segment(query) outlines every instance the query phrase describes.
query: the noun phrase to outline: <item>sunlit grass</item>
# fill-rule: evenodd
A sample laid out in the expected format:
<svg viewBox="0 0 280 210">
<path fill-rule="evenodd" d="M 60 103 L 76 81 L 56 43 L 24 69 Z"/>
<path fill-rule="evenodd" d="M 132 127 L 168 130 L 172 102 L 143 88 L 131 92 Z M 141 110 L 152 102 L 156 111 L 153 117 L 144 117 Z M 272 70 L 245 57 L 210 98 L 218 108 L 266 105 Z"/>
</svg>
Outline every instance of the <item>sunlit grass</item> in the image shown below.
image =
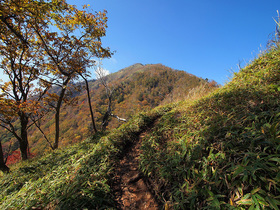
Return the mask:
<svg viewBox="0 0 280 210">
<path fill-rule="evenodd" d="M 141 160 L 141 169 L 157 183 L 158 194 L 162 201 L 167 201 L 176 209 L 202 208 L 202 207 L 227 209 L 234 208 L 249 208 L 253 209 L 270 208 L 276 209 L 280 205 L 279 201 L 280 187 L 279 145 L 280 141 L 280 109 L 279 104 L 280 70 L 280 50 L 273 50 L 267 54 L 263 54 L 249 65 L 236 74 L 230 83 L 208 95 L 193 101 L 182 102 L 173 110 L 159 119 L 158 123 L 146 137 L 142 146 L 143 152 Z"/>
</svg>

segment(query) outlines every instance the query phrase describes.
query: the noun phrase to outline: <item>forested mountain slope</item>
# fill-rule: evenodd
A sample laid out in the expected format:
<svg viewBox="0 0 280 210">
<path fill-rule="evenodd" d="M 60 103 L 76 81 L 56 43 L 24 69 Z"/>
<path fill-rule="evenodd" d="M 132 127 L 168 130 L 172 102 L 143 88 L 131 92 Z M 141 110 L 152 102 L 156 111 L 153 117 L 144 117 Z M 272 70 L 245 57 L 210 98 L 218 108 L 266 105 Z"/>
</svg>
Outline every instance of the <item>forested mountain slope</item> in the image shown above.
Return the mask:
<svg viewBox="0 0 280 210">
<path fill-rule="evenodd" d="M 58 208 L 97 209 L 118 208 L 118 203 L 115 196 L 114 187 L 115 173 L 123 156 L 137 141 L 140 145 L 140 156 L 138 170 L 143 173 L 143 179 L 149 180 L 153 192 L 161 207 L 179 209 L 200 209 L 204 208 L 215 209 L 279 209 L 280 205 L 280 108 L 279 104 L 280 92 L 280 49 L 273 49 L 262 55 L 234 76 L 228 84 L 212 93 L 197 100 L 187 100 L 158 107 L 147 112 L 143 112 L 129 119 L 127 123 L 105 134 L 94 136 L 81 143 L 58 150 L 43 157 L 16 165 L 10 174 L 1 175 L 0 184 L 0 209 L 31 208 L 37 209 L 44 208 L 51 209 Z"/>
<path fill-rule="evenodd" d="M 112 98 L 112 113 L 122 118 L 129 119 L 139 111 L 148 110 L 157 106 L 163 103 L 168 103 L 182 99 L 186 97 L 197 89 L 206 93 L 217 86 L 215 82 L 210 82 L 182 71 L 175 70 L 160 64 L 152 64 L 148 65 L 134 64 L 115 73 L 108 75 L 104 79 L 113 93 Z M 60 121 L 60 139 L 59 146 L 63 147 L 69 144 L 80 142 L 88 137 L 92 134 L 92 126 L 86 91 L 83 88 L 84 82 L 75 84 L 81 89 L 74 91 L 72 87 L 71 97 L 75 96 L 76 102 L 69 106 L 65 106 L 61 112 Z M 99 80 L 91 80 L 89 84 L 91 98 L 94 115 L 97 127 L 100 131 L 102 119 L 107 109 L 108 104 L 108 100 L 105 89 Z M 43 153 L 52 149 L 40 131 L 33 125 L 28 131 L 29 144 L 30 150 L 34 155 Z M 41 127 L 49 141 L 53 142 L 55 131 L 55 124 L 54 113 L 51 112 L 40 121 Z M 10 146 L 12 135 L 6 131 L 0 130 L 0 136 L 5 152 Z M 111 118 L 107 129 L 115 128 L 123 124 L 114 118 Z M 17 150 L 19 146 L 16 140 L 11 145 L 11 151 Z M 52 92 L 56 92 L 59 90 L 54 87 Z M 20 159 L 19 152 L 14 154 Z M 8 163 L 12 161 L 12 158 L 8 158 Z"/>
</svg>

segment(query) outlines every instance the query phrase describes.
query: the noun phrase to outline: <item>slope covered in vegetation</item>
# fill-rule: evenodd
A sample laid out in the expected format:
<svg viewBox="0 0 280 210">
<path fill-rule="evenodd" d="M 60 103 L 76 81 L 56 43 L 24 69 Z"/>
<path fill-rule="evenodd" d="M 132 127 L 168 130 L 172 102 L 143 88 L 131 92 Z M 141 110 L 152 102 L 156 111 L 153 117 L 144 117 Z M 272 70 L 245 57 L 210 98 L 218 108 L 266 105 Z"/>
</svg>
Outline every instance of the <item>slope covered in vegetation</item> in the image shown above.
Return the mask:
<svg viewBox="0 0 280 210">
<path fill-rule="evenodd" d="M 143 143 L 143 151 L 141 167 L 144 172 L 153 178 L 164 200 L 170 200 L 173 206 L 181 209 L 209 207 L 214 208 L 241 208 L 260 209 L 265 208 L 278 209 L 280 197 L 280 112 L 279 100 L 280 96 L 280 50 L 274 50 L 261 56 L 234 76 L 232 81 L 212 94 L 192 103 L 184 102 L 162 117 L 153 128 L 150 134 Z"/>
<path fill-rule="evenodd" d="M 69 207 L 78 209 L 87 208 L 91 209 L 116 208 L 117 204 L 111 187 L 114 171 L 118 164 L 118 160 L 124 153 L 126 148 L 132 143 L 139 140 L 139 134 L 146 131 L 141 143 L 141 154 L 139 168 L 150 181 L 158 200 L 167 208 L 182 209 L 220 208 L 227 209 L 278 209 L 280 205 L 280 109 L 279 105 L 280 91 L 280 49 L 273 49 L 258 58 L 234 76 L 231 82 L 210 94 L 194 101 L 187 100 L 158 107 L 151 111 L 139 114 L 120 127 L 100 136 L 95 136 L 83 142 L 55 152 L 36 160 L 19 164 L 13 168 L 11 173 L 3 175 L 0 180 L 0 209 L 15 208 L 65 208 Z"/>
<path fill-rule="evenodd" d="M 196 88 L 203 87 L 203 91 L 208 91 L 216 86 L 215 82 L 211 83 L 195 76 L 182 71 L 175 70 L 160 64 L 152 64 L 148 65 L 136 64 L 109 75 L 105 78 L 109 87 L 113 91 L 112 104 L 112 112 L 122 118 L 129 119 L 137 112 L 150 109 L 162 103 L 169 103 L 186 97 Z M 86 91 L 82 89 L 82 91 L 76 91 L 71 94 L 76 96 L 77 101 L 71 106 L 65 106 L 61 112 L 60 121 L 60 139 L 59 146 L 63 147 L 69 144 L 80 142 L 88 137 L 92 132 L 92 126 Z M 103 117 L 107 110 L 108 100 L 104 86 L 97 80 L 89 81 L 90 93 L 94 115 L 98 129 L 100 129 Z M 33 125 L 28 131 L 28 135 L 29 145 L 31 153 L 38 154 L 51 150 L 50 146 L 40 131 Z M 52 111 L 40 121 L 41 127 L 49 141 L 53 143 L 55 132 L 55 121 L 54 114 Z M 0 128 L 0 137 L 5 151 L 7 151 L 11 142 L 12 134 Z M 115 128 L 123 124 L 115 118 L 111 118 L 108 129 Z M 11 144 L 11 151 L 17 150 L 19 146 L 17 141 Z M 52 88 L 54 92 L 58 92 L 59 89 Z M 11 162 L 12 158 L 8 158 L 8 163 Z M 20 160 L 20 155 L 18 152 L 17 156 Z M 80 83 L 81 87 L 84 84 Z"/>
</svg>

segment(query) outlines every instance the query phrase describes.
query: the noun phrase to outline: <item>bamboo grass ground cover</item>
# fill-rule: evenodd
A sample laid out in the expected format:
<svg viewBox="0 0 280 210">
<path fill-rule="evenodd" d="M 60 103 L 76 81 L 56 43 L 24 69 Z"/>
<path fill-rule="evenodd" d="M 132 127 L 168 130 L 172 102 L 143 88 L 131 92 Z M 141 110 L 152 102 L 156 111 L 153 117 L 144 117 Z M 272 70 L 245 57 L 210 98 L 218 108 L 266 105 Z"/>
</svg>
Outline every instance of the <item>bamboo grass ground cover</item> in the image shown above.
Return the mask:
<svg viewBox="0 0 280 210">
<path fill-rule="evenodd" d="M 151 177 L 157 185 L 159 198 L 175 209 L 258 209 L 278 209 L 280 205 L 280 124 L 280 109 L 279 105 L 280 91 L 280 53 L 279 49 L 274 49 L 258 58 L 234 76 L 231 82 L 213 93 L 196 101 L 182 103 L 159 119 L 158 122 L 143 142 L 142 149 L 141 167 L 144 173 Z"/>
<path fill-rule="evenodd" d="M 148 114 L 140 114 L 124 126 L 107 133 L 98 135 L 79 144 L 62 149 L 56 151 L 40 158 L 20 163 L 13 168 L 11 173 L 3 175 L 0 179 L 0 209 L 29 209 L 34 208 L 69 209 L 101 209 L 114 208 L 116 204 L 113 197 L 109 184 L 110 174 L 114 167 L 114 161 L 118 159 L 123 147 L 130 141 L 134 141 L 137 133 L 141 132 L 150 122 L 170 109 L 167 106 L 156 110 Z"/>
</svg>

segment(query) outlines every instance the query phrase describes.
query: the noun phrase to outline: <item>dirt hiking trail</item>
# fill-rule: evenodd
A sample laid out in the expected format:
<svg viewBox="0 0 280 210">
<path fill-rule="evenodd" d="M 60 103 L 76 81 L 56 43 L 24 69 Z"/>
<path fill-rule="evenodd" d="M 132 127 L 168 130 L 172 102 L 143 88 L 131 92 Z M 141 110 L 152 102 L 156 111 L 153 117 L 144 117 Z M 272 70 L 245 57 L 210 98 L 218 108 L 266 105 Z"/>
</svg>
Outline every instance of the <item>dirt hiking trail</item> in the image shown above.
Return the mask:
<svg viewBox="0 0 280 210">
<path fill-rule="evenodd" d="M 152 192 L 151 185 L 148 178 L 146 177 L 138 170 L 140 154 L 141 154 L 140 148 L 142 139 L 145 135 L 143 132 L 136 141 L 131 145 L 127 145 L 125 149 L 124 156 L 120 159 L 119 164 L 116 169 L 115 174 L 113 188 L 118 204 L 120 209 L 130 210 L 135 209 L 143 209 L 156 210 L 160 209 L 160 206 Z"/>
</svg>

